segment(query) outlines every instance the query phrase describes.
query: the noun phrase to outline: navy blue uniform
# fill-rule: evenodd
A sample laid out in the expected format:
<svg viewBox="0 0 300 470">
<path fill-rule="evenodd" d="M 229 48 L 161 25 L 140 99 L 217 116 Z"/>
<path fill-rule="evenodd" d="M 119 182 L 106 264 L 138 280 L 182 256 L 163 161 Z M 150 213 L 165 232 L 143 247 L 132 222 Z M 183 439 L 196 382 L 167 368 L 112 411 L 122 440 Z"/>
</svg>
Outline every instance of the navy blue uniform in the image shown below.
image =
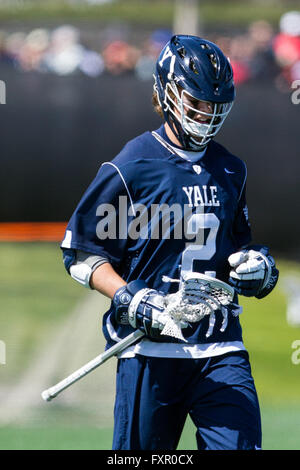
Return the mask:
<svg viewBox="0 0 300 470">
<path fill-rule="evenodd" d="M 128 143 L 115 159 L 102 165 L 95 179 L 86 192 L 68 224 L 69 240 L 63 243 L 64 247 L 77 249 L 107 257 L 115 269 L 127 282 L 137 279 L 143 279 L 152 287 L 163 292 L 178 290 L 178 286 L 163 282 L 163 276 L 179 279 L 182 271 L 213 272 L 217 278 L 227 282 L 229 273 L 228 256 L 250 242 L 251 237 L 249 224 L 245 215 L 245 189 L 246 169 L 244 163 L 213 141 L 209 144 L 206 152 L 199 162 L 190 162 L 173 153 L 156 139 L 150 131 Z M 159 233 L 159 222 L 161 215 L 153 216 L 153 207 L 154 205 L 171 207 L 175 205 L 186 210 L 190 219 L 194 219 L 195 233 L 198 226 L 203 235 L 202 246 L 195 244 L 196 235 L 192 238 L 181 237 L 177 239 L 174 233 L 180 222 L 171 218 L 170 223 L 170 233 Z M 226 332 L 220 333 L 216 327 L 213 337 L 205 338 L 208 320 L 204 319 L 200 324 L 183 331 L 190 344 L 197 344 L 207 341 L 211 342 L 241 340 L 241 331 L 238 318 L 231 317 Z M 140 204 L 148 209 L 148 223 L 138 239 L 128 238 L 124 226 L 130 231 L 130 225 L 134 220 Z M 112 345 L 112 339 L 106 327 L 106 321 L 108 316 L 117 335 L 122 338 L 133 330 L 129 327 L 116 325 L 109 311 L 104 318 L 104 333 L 108 342 Z M 117 222 L 112 221 L 105 226 L 99 214 L 99 207 L 106 208 L 105 204 L 109 204 L 114 208 Z M 120 196 L 123 203 L 123 210 L 120 214 Z M 158 132 L 165 138 L 163 126 Z M 201 168 L 199 175 L 195 170 L 194 166 Z M 105 230 L 111 233 L 104 240 Z M 147 220 L 142 214 L 141 221 Z M 221 316 L 216 322 L 222 322 Z M 126 223 L 125 211 L 128 215 Z M 158 238 L 153 237 L 158 232 Z"/>
<path fill-rule="evenodd" d="M 172 450 L 176 449 L 188 412 L 196 428 L 196 437 L 199 450 L 253 450 L 261 447 L 261 428 L 258 401 L 246 350 L 208 358 L 194 359 L 156 358 L 138 355 L 131 359 L 121 359 L 118 364 L 117 387 L 117 398 L 115 408 L 116 416 L 113 449 Z"/>
<path fill-rule="evenodd" d="M 129 142 L 115 159 L 102 165 L 96 177 L 84 195 L 70 220 L 62 246 L 63 250 L 79 250 L 106 257 L 126 282 L 142 278 L 152 287 L 165 293 L 177 291 L 178 284 L 166 282 L 164 276 L 179 280 L 184 272 L 193 271 L 207 273 L 227 282 L 229 273 L 228 256 L 249 243 L 251 239 L 245 196 L 246 170 L 245 164 L 216 142 L 210 141 L 204 154 L 190 160 L 188 153 L 184 155 L 169 141 L 163 126 L 154 133 L 147 132 Z M 220 332 L 222 313 L 217 312 L 215 326 L 211 336 L 207 337 L 208 317 L 181 330 L 188 343 L 164 336 L 158 340 L 143 339 L 138 345 L 128 349 L 121 357 L 146 356 L 163 358 L 192 358 L 197 361 L 214 356 L 216 361 L 226 354 L 231 353 L 245 362 L 239 318 L 229 315 L 228 324 L 224 332 Z M 103 318 L 103 330 L 108 347 L 133 331 L 132 327 L 115 324 L 112 306 Z M 116 432 L 122 420 L 120 413 L 123 392 L 128 398 L 128 389 L 120 380 L 116 403 Z M 115 441 L 114 448 L 131 448 L 125 428 L 120 439 Z M 248 369 L 250 388 L 250 401 L 256 396 L 251 374 Z M 134 448 L 144 448 L 151 440 L 148 435 L 146 441 L 135 441 Z M 251 435 L 251 443 L 259 446 L 259 437 Z M 189 363 L 191 379 L 195 366 L 192 359 Z M 198 378 L 200 383 L 201 371 L 205 364 L 200 364 Z M 257 408 L 255 417 L 259 422 L 259 414 Z M 120 365 L 119 370 L 131 366 Z M 169 384 L 173 384 L 171 370 Z M 170 433 L 172 425 L 166 423 Z M 120 359 L 128 363 L 129 359 Z"/>
</svg>

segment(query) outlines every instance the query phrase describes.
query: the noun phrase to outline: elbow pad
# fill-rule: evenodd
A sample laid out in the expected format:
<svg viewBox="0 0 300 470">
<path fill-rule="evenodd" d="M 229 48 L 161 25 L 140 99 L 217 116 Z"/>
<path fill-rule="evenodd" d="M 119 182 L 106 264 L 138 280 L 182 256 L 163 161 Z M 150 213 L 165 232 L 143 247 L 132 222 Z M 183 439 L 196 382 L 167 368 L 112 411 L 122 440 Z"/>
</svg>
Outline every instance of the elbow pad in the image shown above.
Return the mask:
<svg viewBox="0 0 300 470">
<path fill-rule="evenodd" d="M 76 263 L 70 267 L 70 273 L 71 277 L 82 285 L 87 288 L 91 288 L 89 283 L 92 272 L 93 272 L 91 267 L 87 264 L 83 263 L 78 264 Z"/>
<path fill-rule="evenodd" d="M 71 277 L 82 285 L 87 288 L 91 288 L 90 284 L 89 282 L 92 274 L 99 265 L 109 262 L 106 258 L 96 255 L 94 255 L 77 250 L 71 249 L 63 249 L 63 258 L 65 267 Z"/>
</svg>

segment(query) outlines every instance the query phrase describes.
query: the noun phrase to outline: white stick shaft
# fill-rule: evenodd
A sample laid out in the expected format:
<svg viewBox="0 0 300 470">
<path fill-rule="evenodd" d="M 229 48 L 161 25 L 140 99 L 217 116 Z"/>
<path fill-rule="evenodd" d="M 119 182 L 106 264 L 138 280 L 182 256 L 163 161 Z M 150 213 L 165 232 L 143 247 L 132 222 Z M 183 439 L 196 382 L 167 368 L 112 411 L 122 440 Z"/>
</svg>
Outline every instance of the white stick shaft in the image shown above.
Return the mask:
<svg viewBox="0 0 300 470">
<path fill-rule="evenodd" d="M 110 358 L 117 354 L 136 341 L 144 335 L 143 331 L 136 330 L 125 338 L 89 362 L 60 382 L 46 390 L 42 392 L 42 398 L 46 401 L 50 401 L 54 398 L 60 393 L 67 388 L 82 378 L 102 364 Z"/>
</svg>

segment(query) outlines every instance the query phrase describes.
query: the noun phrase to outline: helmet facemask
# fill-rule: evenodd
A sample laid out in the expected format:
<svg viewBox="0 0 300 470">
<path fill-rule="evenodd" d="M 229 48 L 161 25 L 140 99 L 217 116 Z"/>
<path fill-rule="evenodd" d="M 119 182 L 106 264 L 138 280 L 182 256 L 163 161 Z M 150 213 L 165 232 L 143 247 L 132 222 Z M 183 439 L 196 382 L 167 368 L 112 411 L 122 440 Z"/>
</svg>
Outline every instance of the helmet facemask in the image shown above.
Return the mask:
<svg viewBox="0 0 300 470">
<path fill-rule="evenodd" d="M 202 150 L 214 136 L 215 136 L 222 126 L 233 105 L 233 102 L 225 103 L 213 103 L 198 99 L 183 89 L 177 86 L 174 81 L 166 83 L 164 102 L 163 101 L 164 112 L 172 115 L 171 121 L 176 126 L 172 131 L 177 130 L 178 135 L 176 135 L 180 142 L 186 144 L 187 138 L 189 146 L 191 150 Z M 203 111 L 189 103 L 206 102 L 210 112 Z M 201 116 L 201 120 L 194 120 L 195 115 Z M 182 130 L 185 135 L 182 137 Z"/>
</svg>

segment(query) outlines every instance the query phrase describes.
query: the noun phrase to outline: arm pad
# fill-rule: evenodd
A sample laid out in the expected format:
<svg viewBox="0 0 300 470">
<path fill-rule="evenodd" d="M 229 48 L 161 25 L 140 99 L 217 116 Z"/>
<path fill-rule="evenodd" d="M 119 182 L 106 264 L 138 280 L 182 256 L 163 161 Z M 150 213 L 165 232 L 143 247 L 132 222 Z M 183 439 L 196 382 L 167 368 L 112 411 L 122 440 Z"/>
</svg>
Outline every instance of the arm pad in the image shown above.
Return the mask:
<svg viewBox="0 0 300 470">
<path fill-rule="evenodd" d="M 82 285 L 87 288 L 91 288 L 89 282 L 92 274 L 96 268 L 105 263 L 109 262 L 107 258 L 95 255 L 78 250 L 70 249 L 63 249 L 63 258 L 66 269 L 71 276 L 71 277 Z"/>
</svg>

